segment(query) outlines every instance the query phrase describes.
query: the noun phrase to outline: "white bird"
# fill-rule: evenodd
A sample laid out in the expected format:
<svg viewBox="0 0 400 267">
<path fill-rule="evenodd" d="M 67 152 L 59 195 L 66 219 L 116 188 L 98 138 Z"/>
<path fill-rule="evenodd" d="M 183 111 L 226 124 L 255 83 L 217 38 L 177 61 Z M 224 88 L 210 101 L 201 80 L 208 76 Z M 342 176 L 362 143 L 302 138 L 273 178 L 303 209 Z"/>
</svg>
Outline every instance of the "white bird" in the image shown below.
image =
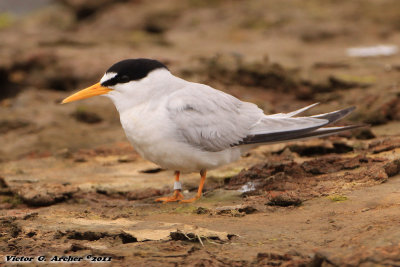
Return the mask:
<svg viewBox="0 0 400 267">
<path fill-rule="evenodd" d="M 193 202 L 201 197 L 207 170 L 238 160 L 243 153 L 258 145 L 290 141 L 319 136 L 324 136 L 359 127 L 355 125 L 339 127 L 322 127 L 335 122 L 353 111 L 354 107 L 323 114 L 307 117 L 293 117 L 316 105 L 314 104 L 290 113 L 282 113 L 271 115 L 265 115 L 262 110 L 252 103 L 241 101 L 233 96 L 203 84 L 186 81 L 171 74 L 167 67 L 158 61 L 149 59 L 127 59 L 112 65 L 97 84 L 80 91 L 63 100 L 64 103 L 99 95 L 103 95 L 111 99 L 120 115 L 120 121 L 128 139 L 142 157 L 157 164 L 163 168 L 175 170 L 174 194 L 169 197 L 160 198 L 155 201 L 169 202 L 173 201 L 188 202 Z M 181 185 L 179 181 L 179 175 L 181 171 L 189 172 L 200 171 L 201 179 L 197 194 L 194 198 L 184 200 L 181 191 Z"/>
</svg>

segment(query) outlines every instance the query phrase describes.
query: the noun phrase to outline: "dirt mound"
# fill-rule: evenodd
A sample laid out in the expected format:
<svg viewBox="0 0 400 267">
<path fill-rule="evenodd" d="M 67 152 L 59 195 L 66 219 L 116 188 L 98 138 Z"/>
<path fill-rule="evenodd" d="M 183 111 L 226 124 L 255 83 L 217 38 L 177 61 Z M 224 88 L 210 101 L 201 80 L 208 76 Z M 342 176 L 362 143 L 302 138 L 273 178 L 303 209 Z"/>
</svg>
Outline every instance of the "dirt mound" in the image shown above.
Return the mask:
<svg viewBox="0 0 400 267">
<path fill-rule="evenodd" d="M 242 171 L 236 176 L 225 180 L 225 188 L 230 189 L 241 189 L 246 196 L 253 196 L 262 195 L 266 197 L 269 205 L 287 206 L 292 205 L 300 205 L 303 201 L 311 198 L 332 195 L 346 191 L 350 188 L 354 188 L 386 182 L 388 178 L 399 174 L 399 163 L 398 159 L 394 159 L 376 156 L 379 153 L 390 151 L 396 151 L 399 143 L 391 140 L 389 145 L 387 140 L 382 140 L 379 142 L 376 141 L 369 144 L 368 149 L 355 152 L 349 151 L 343 155 L 337 154 L 320 156 L 311 160 L 299 160 L 298 156 L 286 152 L 283 154 L 270 157 L 268 163 L 259 164 Z M 287 149 L 291 148 L 290 144 Z"/>
</svg>

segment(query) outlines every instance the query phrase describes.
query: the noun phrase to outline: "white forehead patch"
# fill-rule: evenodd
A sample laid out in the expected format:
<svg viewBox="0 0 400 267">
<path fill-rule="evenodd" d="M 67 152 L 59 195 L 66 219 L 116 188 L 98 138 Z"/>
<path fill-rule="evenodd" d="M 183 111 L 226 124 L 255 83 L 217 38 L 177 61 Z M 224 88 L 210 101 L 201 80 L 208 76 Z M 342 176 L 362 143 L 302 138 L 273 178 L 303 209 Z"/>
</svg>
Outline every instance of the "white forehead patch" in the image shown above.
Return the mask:
<svg viewBox="0 0 400 267">
<path fill-rule="evenodd" d="M 104 82 L 113 78 L 118 74 L 114 72 L 107 72 L 109 73 L 105 73 L 103 77 L 101 78 L 100 83 L 102 84 Z"/>
</svg>

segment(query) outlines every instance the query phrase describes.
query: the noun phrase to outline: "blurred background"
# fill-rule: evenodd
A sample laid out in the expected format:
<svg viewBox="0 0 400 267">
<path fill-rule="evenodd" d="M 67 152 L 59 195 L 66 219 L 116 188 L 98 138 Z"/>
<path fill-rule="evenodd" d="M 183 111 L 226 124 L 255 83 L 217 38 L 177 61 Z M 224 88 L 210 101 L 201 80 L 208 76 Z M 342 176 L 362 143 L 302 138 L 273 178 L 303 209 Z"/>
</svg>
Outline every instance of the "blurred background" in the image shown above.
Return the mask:
<svg viewBox="0 0 400 267">
<path fill-rule="evenodd" d="M 0 160 L 5 161 L 26 156 L 48 156 L 64 149 L 74 150 L 126 141 L 116 112 L 109 100 L 100 97 L 61 106 L 59 101 L 72 92 L 97 82 L 110 65 L 122 59 L 144 57 L 158 59 L 167 65 L 174 74 L 188 80 L 205 83 L 230 93 L 244 100 L 255 102 L 267 112 L 284 112 L 315 102 L 322 102 L 313 112 L 343 108 L 349 105 L 357 105 L 359 110 L 349 119 L 374 125 L 369 135 L 394 134 L 400 118 L 399 83 L 400 65 L 397 45 L 400 39 L 400 3 L 395 0 L 366 1 L 316 0 L 229 1 L 215 0 L 182 0 L 160 1 L 130 0 L 1 0 L 0 6 Z"/>
</svg>

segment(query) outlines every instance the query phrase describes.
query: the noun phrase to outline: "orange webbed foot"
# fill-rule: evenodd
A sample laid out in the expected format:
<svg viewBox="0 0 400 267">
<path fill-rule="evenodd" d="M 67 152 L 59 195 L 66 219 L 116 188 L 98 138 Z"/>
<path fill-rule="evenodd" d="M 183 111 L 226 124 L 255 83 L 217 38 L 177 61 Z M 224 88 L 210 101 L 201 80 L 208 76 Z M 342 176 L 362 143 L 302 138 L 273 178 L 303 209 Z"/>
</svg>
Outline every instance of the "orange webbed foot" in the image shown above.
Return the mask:
<svg viewBox="0 0 400 267">
<path fill-rule="evenodd" d="M 182 193 L 181 192 L 181 185 L 179 181 L 179 178 L 180 172 L 178 171 L 175 172 L 175 176 L 174 193 L 172 196 L 168 197 L 157 198 L 155 201 L 164 203 L 173 202 L 179 201 L 179 203 L 192 203 L 197 200 L 201 198 L 204 184 L 206 177 L 206 170 L 204 169 L 200 171 L 201 178 L 197 194 L 194 198 L 187 199 L 183 199 L 184 197 Z"/>
<path fill-rule="evenodd" d="M 196 201 L 201 198 L 201 196 L 197 196 L 196 194 L 196 197 L 188 199 L 183 199 L 178 202 L 180 203 L 192 203 Z"/>
<path fill-rule="evenodd" d="M 172 196 L 166 197 L 157 198 L 155 201 L 158 202 L 168 203 L 169 202 L 174 202 L 183 200 L 184 196 L 183 195 L 180 191 L 181 190 L 174 190 L 174 194 Z"/>
</svg>

